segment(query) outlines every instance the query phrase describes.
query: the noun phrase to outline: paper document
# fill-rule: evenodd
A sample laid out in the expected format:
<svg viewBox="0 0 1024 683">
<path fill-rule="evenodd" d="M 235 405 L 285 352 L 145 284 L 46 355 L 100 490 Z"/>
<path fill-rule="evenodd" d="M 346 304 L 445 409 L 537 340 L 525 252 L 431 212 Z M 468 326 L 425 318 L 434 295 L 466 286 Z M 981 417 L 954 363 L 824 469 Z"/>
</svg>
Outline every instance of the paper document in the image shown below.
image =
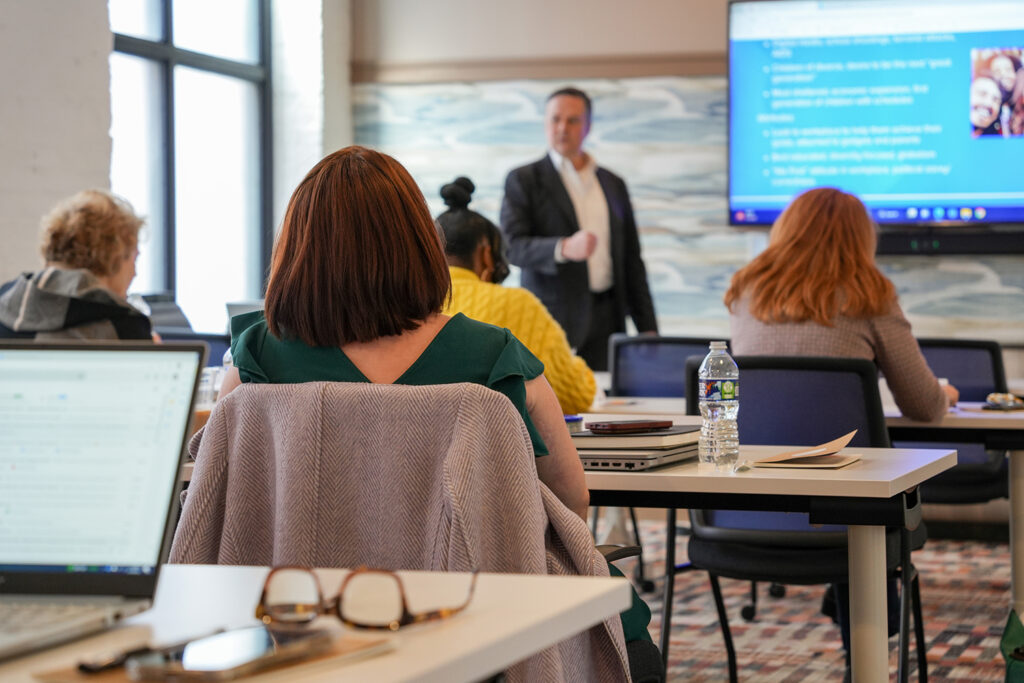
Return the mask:
<svg viewBox="0 0 1024 683">
<path fill-rule="evenodd" d="M 859 460 L 861 456 L 853 454 L 843 455 L 838 454 L 852 439 L 856 432 L 855 430 L 843 436 L 819 446 L 787 452 L 757 460 L 749 463 L 756 467 L 820 468 L 834 469 L 843 467 Z"/>
</svg>

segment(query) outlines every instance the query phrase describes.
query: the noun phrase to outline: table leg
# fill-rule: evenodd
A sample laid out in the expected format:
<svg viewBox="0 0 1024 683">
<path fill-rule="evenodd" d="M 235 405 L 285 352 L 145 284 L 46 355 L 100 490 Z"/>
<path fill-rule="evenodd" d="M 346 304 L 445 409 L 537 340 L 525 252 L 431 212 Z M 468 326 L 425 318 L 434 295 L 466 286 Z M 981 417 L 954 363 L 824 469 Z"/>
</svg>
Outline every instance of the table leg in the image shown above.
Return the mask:
<svg viewBox="0 0 1024 683">
<path fill-rule="evenodd" d="M 854 683 L 884 681 L 888 680 L 888 644 L 887 640 L 885 528 L 880 526 L 860 526 L 850 525 L 848 529 L 848 552 L 849 556 L 852 669 Z"/>
<path fill-rule="evenodd" d="M 1011 580 L 1012 604 L 1018 615 L 1024 614 L 1024 450 L 1009 451 L 1009 498 L 1011 511 L 1009 520 L 1010 536 Z"/>
<path fill-rule="evenodd" d="M 676 508 L 668 508 L 666 518 L 665 561 L 665 583 L 663 593 L 663 609 L 660 640 L 662 658 L 666 672 L 668 668 L 669 648 L 671 633 L 671 623 L 672 605 L 674 590 L 675 562 Z"/>
</svg>

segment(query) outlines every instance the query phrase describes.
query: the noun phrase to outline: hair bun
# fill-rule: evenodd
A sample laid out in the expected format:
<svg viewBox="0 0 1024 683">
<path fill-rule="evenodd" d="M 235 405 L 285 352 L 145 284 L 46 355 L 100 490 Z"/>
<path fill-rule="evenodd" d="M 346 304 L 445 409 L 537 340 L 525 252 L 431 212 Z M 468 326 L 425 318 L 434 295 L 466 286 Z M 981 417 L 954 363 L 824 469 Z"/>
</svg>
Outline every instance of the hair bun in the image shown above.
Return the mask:
<svg viewBox="0 0 1024 683">
<path fill-rule="evenodd" d="M 470 202 L 472 194 L 475 189 L 473 182 L 468 178 L 460 176 L 451 183 L 442 186 L 440 194 L 445 203 L 450 209 L 454 210 L 466 208 Z"/>
</svg>

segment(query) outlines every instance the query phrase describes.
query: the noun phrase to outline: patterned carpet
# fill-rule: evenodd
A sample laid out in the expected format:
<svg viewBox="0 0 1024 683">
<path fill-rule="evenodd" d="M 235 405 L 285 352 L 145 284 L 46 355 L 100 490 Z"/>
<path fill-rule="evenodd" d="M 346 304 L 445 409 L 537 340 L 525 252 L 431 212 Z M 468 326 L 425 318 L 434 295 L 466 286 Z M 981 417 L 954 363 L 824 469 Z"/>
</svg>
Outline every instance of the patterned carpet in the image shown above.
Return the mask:
<svg viewBox="0 0 1024 683">
<path fill-rule="evenodd" d="M 1006 673 L 998 645 L 1010 605 L 1010 580 L 1008 546 L 1002 543 L 974 541 L 930 540 L 922 550 L 914 553 L 914 561 L 921 574 L 923 610 L 928 648 L 929 676 L 930 681 L 1001 681 Z M 762 683 L 810 681 L 842 681 L 844 672 L 844 658 L 838 628 L 819 611 L 824 587 L 788 586 L 785 598 L 770 598 L 766 584 L 760 586 L 756 620 L 748 624 L 739 615 L 741 607 L 749 602 L 749 582 L 721 580 L 737 652 L 740 680 Z M 669 681 L 707 682 L 728 681 L 725 652 L 706 573 L 694 571 L 677 575 L 669 672 Z M 641 521 L 647 575 L 660 578 L 664 561 L 663 522 Z M 643 594 L 654 614 L 650 631 L 657 643 L 660 629 L 661 583 L 658 579 L 656 593 Z M 897 637 L 890 638 L 890 670 L 895 675 Z M 679 561 L 685 561 L 686 536 L 678 536 L 677 550 Z M 915 649 L 911 644 L 911 679 L 916 680 Z M 632 567 L 624 560 L 618 564 L 628 576 Z"/>
</svg>

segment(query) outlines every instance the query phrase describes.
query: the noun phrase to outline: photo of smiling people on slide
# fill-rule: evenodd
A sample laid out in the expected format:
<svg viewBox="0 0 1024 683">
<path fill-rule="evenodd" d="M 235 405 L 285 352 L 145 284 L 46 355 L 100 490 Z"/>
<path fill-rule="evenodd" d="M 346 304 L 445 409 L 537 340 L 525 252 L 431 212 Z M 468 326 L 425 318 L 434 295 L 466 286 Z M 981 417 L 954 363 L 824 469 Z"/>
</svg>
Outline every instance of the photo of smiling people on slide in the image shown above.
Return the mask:
<svg viewBox="0 0 1024 683">
<path fill-rule="evenodd" d="M 1018 125 L 1016 132 L 1010 122 L 1013 115 L 1014 95 L 1017 83 L 1024 72 L 1021 48 L 992 48 L 980 50 L 972 50 L 972 79 L 970 91 L 970 119 L 972 127 L 972 136 L 997 135 L 1005 137 L 1022 134 Z"/>
</svg>

